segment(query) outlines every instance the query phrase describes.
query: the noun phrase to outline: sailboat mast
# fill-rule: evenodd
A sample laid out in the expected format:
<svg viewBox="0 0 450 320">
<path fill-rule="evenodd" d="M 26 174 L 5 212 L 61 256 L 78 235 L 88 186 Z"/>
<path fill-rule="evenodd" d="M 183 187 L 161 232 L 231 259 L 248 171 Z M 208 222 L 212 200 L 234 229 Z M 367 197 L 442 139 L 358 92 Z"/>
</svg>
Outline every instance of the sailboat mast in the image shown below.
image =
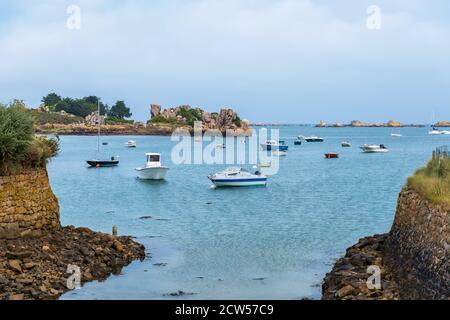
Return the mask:
<svg viewBox="0 0 450 320">
<path fill-rule="evenodd" d="M 97 119 L 98 123 L 98 153 L 100 153 L 100 133 L 101 127 L 100 110 L 100 100 L 98 97 L 98 115 Z"/>
</svg>

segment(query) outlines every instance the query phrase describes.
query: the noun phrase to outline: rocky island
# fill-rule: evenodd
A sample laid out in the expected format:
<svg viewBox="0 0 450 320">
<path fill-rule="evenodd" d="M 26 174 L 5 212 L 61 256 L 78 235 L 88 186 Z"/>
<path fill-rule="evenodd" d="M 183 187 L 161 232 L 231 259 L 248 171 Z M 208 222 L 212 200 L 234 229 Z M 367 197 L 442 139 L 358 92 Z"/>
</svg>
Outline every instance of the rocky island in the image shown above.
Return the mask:
<svg viewBox="0 0 450 320">
<path fill-rule="evenodd" d="M 130 119 L 132 114 L 124 101 L 117 101 L 112 107 L 102 103 L 100 97 L 90 96 L 79 99 L 63 98 L 52 92 L 43 98 L 41 106 L 30 111 L 35 121 L 35 132 L 41 134 L 74 135 L 96 135 L 99 123 L 103 135 L 171 135 L 174 131 L 183 129 L 193 134 L 194 122 L 202 122 L 202 130 L 216 130 L 224 135 L 227 133 L 236 136 L 251 135 L 252 131 L 247 120 L 241 119 L 232 108 L 223 108 L 216 112 L 208 112 L 200 108 L 194 108 L 188 105 L 183 105 L 162 110 L 162 106 L 155 104 L 150 104 L 150 120 L 146 122 L 136 122 Z M 100 115 L 97 109 L 100 108 Z"/>
<path fill-rule="evenodd" d="M 447 154 L 435 153 L 433 158 L 426 167 L 420 170 L 408 180 L 407 184 L 401 192 L 398 201 L 396 216 L 391 230 L 388 234 L 378 235 L 362 239 L 355 245 L 349 248 L 344 257 L 338 260 L 330 273 L 326 275 L 323 285 L 323 300 L 358 300 L 374 299 L 378 300 L 403 299 L 450 299 L 450 169 L 450 160 Z M 367 285 L 369 276 L 368 271 L 370 266 L 375 266 L 380 269 L 381 288 L 374 288 Z"/>
<path fill-rule="evenodd" d="M 333 127 L 337 128 L 344 127 L 393 127 L 422 127 L 425 125 L 411 124 L 406 124 L 406 125 L 398 121 L 394 120 L 390 120 L 385 123 L 370 123 L 358 120 L 354 120 L 347 124 L 343 124 L 339 123 L 329 124 L 323 121 L 319 121 L 321 122 L 315 126 L 319 128 L 329 127 Z"/>
<path fill-rule="evenodd" d="M 113 274 L 119 274 L 122 268 L 135 260 L 145 259 L 145 250 L 143 246 L 135 242 L 129 237 L 123 237 L 95 232 L 86 228 L 64 227 L 60 224 L 59 204 L 50 186 L 46 166 L 46 161 L 57 153 L 58 145 L 56 141 L 35 137 L 33 131 L 33 121 L 29 113 L 21 104 L 14 103 L 9 106 L 0 105 L 0 134 L 3 138 L 0 142 L 0 212 L 0 300 L 56 299 L 63 293 L 73 289 L 70 280 L 72 276 L 79 279 L 79 285 L 94 280 L 102 280 Z"/>
</svg>

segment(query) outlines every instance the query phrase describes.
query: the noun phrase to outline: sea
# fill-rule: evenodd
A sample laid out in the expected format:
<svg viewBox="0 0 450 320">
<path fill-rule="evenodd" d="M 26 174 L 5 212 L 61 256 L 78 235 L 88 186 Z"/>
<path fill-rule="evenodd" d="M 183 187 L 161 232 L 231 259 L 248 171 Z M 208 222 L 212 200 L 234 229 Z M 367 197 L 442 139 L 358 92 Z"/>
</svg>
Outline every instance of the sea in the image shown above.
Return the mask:
<svg viewBox="0 0 450 320">
<path fill-rule="evenodd" d="M 403 137 L 391 137 L 391 128 L 316 128 L 309 126 L 281 126 L 267 128 L 279 130 L 279 135 L 289 146 L 288 156 L 279 158 L 279 172 L 269 177 L 267 187 L 231 188 L 213 188 L 207 176 L 227 168 L 225 164 L 179 164 L 172 161 L 171 154 L 177 143 L 169 137 L 151 136 L 102 136 L 101 152 L 105 157 L 120 156 L 120 165 L 112 168 L 88 168 L 86 160 L 97 156 L 97 136 L 60 136 L 60 153 L 48 165 L 51 186 L 60 203 L 62 224 L 87 227 L 110 234 L 113 226 L 117 226 L 120 235 L 128 235 L 146 246 L 147 258 L 143 261 L 135 261 L 120 273 L 102 282 L 91 282 L 62 296 L 65 300 L 96 299 L 226 299 L 320 299 L 322 280 L 335 261 L 344 254 L 346 249 L 363 237 L 388 232 L 394 219 L 398 195 L 409 176 L 426 163 L 435 148 L 450 143 L 450 136 L 428 136 L 428 128 L 404 128 L 395 130 Z M 171 168 L 165 181 L 144 181 L 137 179 L 135 168 L 144 165 L 146 152 L 162 153 L 162 163 Z M 383 154 L 364 154 L 358 147 L 367 143 L 384 144 L 391 152 Z M 305 143 L 295 147 L 294 142 L 299 135 L 324 137 L 324 143 Z M 325 152 L 339 152 L 339 159 L 324 159 Z M 137 141 L 138 148 L 125 148 L 124 143 L 130 139 Z M 353 147 L 341 148 L 341 141 L 349 141 Z"/>
</svg>

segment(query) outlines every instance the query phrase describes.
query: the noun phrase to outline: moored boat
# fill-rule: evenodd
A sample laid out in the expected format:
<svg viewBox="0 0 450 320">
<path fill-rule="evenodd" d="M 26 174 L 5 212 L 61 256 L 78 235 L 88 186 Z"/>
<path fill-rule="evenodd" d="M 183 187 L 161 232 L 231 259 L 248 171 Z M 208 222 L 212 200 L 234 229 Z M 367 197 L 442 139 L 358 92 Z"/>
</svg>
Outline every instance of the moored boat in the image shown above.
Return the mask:
<svg viewBox="0 0 450 320">
<path fill-rule="evenodd" d="M 299 139 L 298 139 L 294 141 L 294 145 L 302 145 L 302 141 Z"/>
<path fill-rule="evenodd" d="M 339 158 L 339 154 L 338 153 L 334 153 L 330 152 L 332 153 L 326 153 L 325 156 L 326 159 L 334 159 Z"/>
<path fill-rule="evenodd" d="M 267 176 L 263 175 L 258 171 L 251 173 L 246 170 L 242 168 L 236 167 L 230 167 L 225 170 L 212 175 L 209 175 L 208 178 L 216 187 L 238 187 L 261 186 L 265 186 L 267 183 Z"/>
<path fill-rule="evenodd" d="M 103 159 L 95 158 L 87 160 L 86 161 L 89 166 L 98 168 L 103 167 L 111 167 L 119 165 L 119 158 L 117 155 L 116 157 L 112 156 L 111 158 L 107 159 Z M 98 132 L 97 137 L 97 152 L 100 156 L 100 145 L 101 127 L 101 123 L 100 119 L 97 119 Z M 100 101 L 98 98 L 97 105 L 97 116 L 100 117 Z M 107 142 L 104 142 L 103 145 L 107 145 Z"/>
<path fill-rule="evenodd" d="M 433 127 L 431 131 L 428 132 L 429 135 L 450 135 L 450 131 L 446 130 L 440 130 L 438 129 Z"/>
<path fill-rule="evenodd" d="M 125 147 L 134 148 L 138 147 L 137 146 L 137 142 L 133 140 L 130 140 L 125 143 Z"/>
<path fill-rule="evenodd" d="M 143 180 L 164 180 L 166 175 L 169 170 L 169 168 L 161 165 L 161 154 L 157 153 L 147 153 L 146 156 L 147 160 L 146 164 L 144 168 L 138 168 L 134 169 L 138 172 L 138 177 Z"/>
<path fill-rule="evenodd" d="M 264 149 L 262 150 L 270 151 L 274 150 L 283 151 L 288 151 L 289 147 L 290 146 L 286 145 L 285 141 L 280 140 L 280 141 L 273 140 L 269 140 L 265 143 L 262 143 L 261 146 Z"/>
<path fill-rule="evenodd" d="M 324 139 L 320 137 L 314 136 L 307 137 L 303 136 L 299 136 L 298 138 L 299 140 L 303 140 L 307 142 L 324 142 Z"/>
<path fill-rule="evenodd" d="M 109 160 L 105 159 L 102 160 L 98 159 L 87 160 L 86 162 L 92 167 L 98 167 L 96 168 L 103 167 L 110 167 L 117 166 L 119 163 L 119 157 L 112 157 Z"/>
<path fill-rule="evenodd" d="M 347 141 L 345 141 L 341 143 L 341 146 L 344 147 L 351 147 L 351 143 Z"/>
<path fill-rule="evenodd" d="M 389 148 L 388 150 L 383 144 L 378 145 L 374 145 L 366 144 L 360 147 L 362 149 L 364 153 L 385 153 L 389 152 Z"/>
</svg>

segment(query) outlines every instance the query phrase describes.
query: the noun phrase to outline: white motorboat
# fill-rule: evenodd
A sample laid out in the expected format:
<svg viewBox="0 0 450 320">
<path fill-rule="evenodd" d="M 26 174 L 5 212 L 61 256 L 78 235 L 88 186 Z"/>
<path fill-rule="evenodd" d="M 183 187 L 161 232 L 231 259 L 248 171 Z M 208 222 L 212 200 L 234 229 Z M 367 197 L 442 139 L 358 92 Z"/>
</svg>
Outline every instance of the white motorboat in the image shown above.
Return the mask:
<svg viewBox="0 0 450 320">
<path fill-rule="evenodd" d="M 134 148 L 138 147 L 137 146 L 137 142 L 133 140 L 130 140 L 125 143 L 125 147 Z"/>
<path fill-rule="evenodd" d="M 287 151 L 289 148 L 288 144 L 287 146 L 285 142 L 285 141 L 280 140 L 280 141 L 273 140 L 269 140 L 265 143 L 262 143 L 261 146 L 265 151 L 272 151 L 276 150 L 283 151 Z"/>
<path fill-rule="evenodd" d="M 164 180 L 169 168 L 161 165 L 161 154 L 155 153 L 146 153 L 147 160 L 146 164 L 144 168 L 138 168 L 134 169 L 138 172 L 138 178 L 145 180 Z"/>
<path fill-rule="evenodd" d="M 225 170 L 216 174 L 208 176 L 212 183 L 217 187 L 237 187 L 260 186 L 265 186 L 267 183 L 267 176 L 263 175 L 258 171 L 251 173 L 246 170 L 242 168 L 236 167 L 230 167 Z"/>
<path fill-rule="evenodd" d="M 432 135 L 450 135 L 450 131 L 445 130 L 441 130 L 434 128 L 427 134 Z"/>
<path fill-rule="evenodd" d="M 403 137 L 403 135 L 398 133 L 391 133 L 391 136 L 394 137 Z"/>
<path fill-rule="evenodd" d="M 305 140 L 307 142 L 324 142 L 324 139 L 322 137 L 314 136 L 307 137 L 303 136 L 299 135 L 301 136 L 298 136 L 298 139 L 301 140 Z"/>
<path fill-rule="evenodd" d="M 343 141 L 341 144 L 341 146 L 346 148 L 351 147 L 351 143 L 347 141 Z"/>
<path fill-rule="evenodd" d="M 372 145 L 366 144 L 360 147 L 363 151 L 365 153 L 385 153 L 389 152 L 389 148 L 388 150 L 383 144 L 377 145 Z"/>
</svg>

